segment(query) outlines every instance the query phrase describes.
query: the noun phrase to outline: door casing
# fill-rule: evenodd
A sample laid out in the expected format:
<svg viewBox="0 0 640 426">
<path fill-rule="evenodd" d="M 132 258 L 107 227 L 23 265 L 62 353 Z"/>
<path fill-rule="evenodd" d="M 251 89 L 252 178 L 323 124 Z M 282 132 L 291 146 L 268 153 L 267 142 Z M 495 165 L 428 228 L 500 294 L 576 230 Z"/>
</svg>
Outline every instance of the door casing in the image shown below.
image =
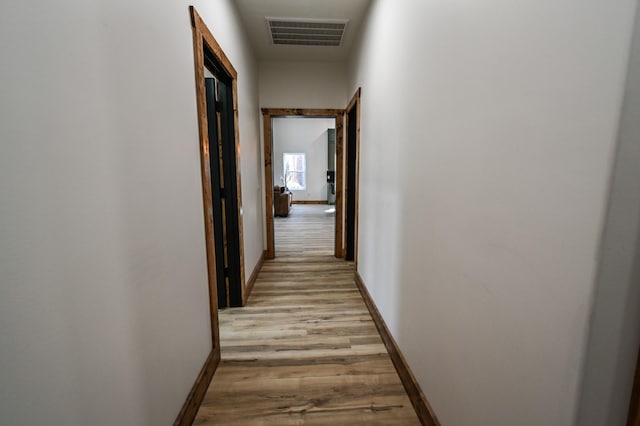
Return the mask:
<svg viewBox="0 0 640 426">
<path fill-rule="evenodd" d="M 343 123 L 344 109 L 302 109 L 262 108 L 264 137 L 265 199 L 265 206 L 267 245 L 265 259 L 275 259 L 274 219 L 273 214 L 273 176 L 272 155 L 273 151 L 272 128 L 272 118 L 289 116 L 296 117 L 334 118 L 336 129 L 336 199 L 335 234 L 334 253 L 336 258 L 344 258 L 343 228 L 344 224 L 344 211 L 342 190 L 343 186 L 344 155 L 343 150 Z"/>
</svg>

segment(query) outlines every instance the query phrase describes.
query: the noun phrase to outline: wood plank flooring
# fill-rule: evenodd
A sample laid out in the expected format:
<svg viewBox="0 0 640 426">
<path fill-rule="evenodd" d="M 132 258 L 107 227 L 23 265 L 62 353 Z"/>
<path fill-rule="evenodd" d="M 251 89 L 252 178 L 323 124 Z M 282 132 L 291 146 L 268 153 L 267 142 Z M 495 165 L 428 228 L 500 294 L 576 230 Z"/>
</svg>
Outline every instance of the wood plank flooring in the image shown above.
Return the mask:
<svg viewBox="0 0 640 426">
<path fill-rule="evenodd" d="M 275 218 L 276 259 L 265 262 L 246 307 L 226 309 L 220 312 L 220 324 L 222 360 L 198 413 L 194 425 L 416 425 L 420 424 L 354 282 L 353 265 L 333 257 L 333 215 L 328 205 L 294 205 L 288 218 Z"/>
</svg>

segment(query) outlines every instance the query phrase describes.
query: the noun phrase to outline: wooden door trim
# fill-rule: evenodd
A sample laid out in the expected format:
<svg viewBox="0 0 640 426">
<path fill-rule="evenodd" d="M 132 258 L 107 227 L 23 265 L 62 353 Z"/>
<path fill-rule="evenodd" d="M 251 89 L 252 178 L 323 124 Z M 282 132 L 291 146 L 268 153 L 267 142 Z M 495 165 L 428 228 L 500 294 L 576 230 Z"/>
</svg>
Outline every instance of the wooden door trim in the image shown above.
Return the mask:
<svg viewBox="0 0 640 426">
<path fill-rule="evenodd" d="M 242 207 L 242 198 L 240 156 L 239 118 L 237 72 L 228 58 L 194 7 L 190 5 L 192 24 L 194 35 L 194 57 L 196 64 L 196 81 L 198 104 L 198 115 L 201 158 L 209 159 L 208 144 L 206 100 L 204 85 L 204 50 L 205 46 L 211 51 L 214 57 L 231 79 L 233 106 L 234 140 L 236 179 L 236 194 L 239 242 L 240 284 L 241 300 L 246 300 L 246 284 L 244 258 L 244 245 Z M 203 177 L 203 191 L 208 184 L 209 198 L 204 202 L 211 206 L 210 171 L 207 161 L 207 167 L 202 170 L 208 174 Z M 209 237 L 213 238 L 213 226 L 211 228 Z M 204 180 L 205 176 L 208 180 L 206 186 Z M 215 268 L 213 277 L 215 282 Z M 207 206 L 204 211 L 207 213 Z"/>
<path fill-rule="evenodd" d="M 212 349 L 206 361 L 194 383 L 190 392 L 179 414 L 174 422 L 174 426 L 187 426 L 192 425 L 214 374 L 220 362 L 220 352 Z"/>
<path fill-rule="evenodd" d="M 175 421 L 175 425 L 186 425 L 192 423 L 220 360 L 219 328 L 214 237 L 210 161 L 204 66 L 205 68 L 204 51 L 205 45 L 232 80 L 235 140 L 238 207 L 239 218 L 238 222 L 240 238 L 239 245 L 241 276 L 241 289 L 243 296 L 245 290 L 243 237 L 241 188 L 240 184 L 238 116 L 237 87 L 237 72 L 194 7 L 189 6 L 193 36 L 195 78 L 201 174 L 207 266 L 212 345 L 212 349 L 185 402 Z"/>
<path fill-rule="evenodd" d="M 345 152 L 348 152 L 348 146 L 351 142 L 356 144 L 356 166 L 355 189 L 355 205 L 354 238 L 354 268 L 357 272 L 358 260 L 358 235 L 359 213 L 359 187 L 360 165 L 360 128 L 361 106 L 361 88 L 359 87 L 354 94 L 345 111 Z M 356 108 L 356 132 L 355 141 L 349 141 L 348 133 L 349 125 L 349 112 L 354 108 Z M 345 200 L 349 197 L 348 189 L 345 185 Z M 346 250 L 344 250 L 344 254 L 346 257 Z"/>
<path fill-rule="evenodd" d="M 292 116 L 296 117 L 335 118 L 336 132 L 336 209 L 334 254 L 338 258 L 344 258 L 343 229 L 344 217 L 343 198 L 342 194 L 344 162 L 343 147 L 343 135 L 344 109 L 309 109 L 287 108 L 262 108 L 263 119 L 264 145 L 265 189 L 265 209 L 267 238 L 266 259 L 271 259 L 275 258 L 274 224 L 273 217 L 273 179 L 272 156 L 272 118 Z"/>
</svg>

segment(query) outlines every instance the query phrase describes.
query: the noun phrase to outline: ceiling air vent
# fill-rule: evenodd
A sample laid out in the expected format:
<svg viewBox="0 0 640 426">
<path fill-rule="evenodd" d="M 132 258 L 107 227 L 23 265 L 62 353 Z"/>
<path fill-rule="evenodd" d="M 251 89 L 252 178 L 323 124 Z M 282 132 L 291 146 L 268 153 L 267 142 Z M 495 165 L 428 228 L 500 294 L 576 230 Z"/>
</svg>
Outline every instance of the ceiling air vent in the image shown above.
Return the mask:
<svg viewBox="0 0 640 426">
<path fill-rule="evenodd" d="M 348 20 L 318 20 L 287 18 L 273 18 L 267 17 L 267 23 L 271 37 L 272 44 L 277 45 L 325 46 L 332 46 L 337 47 L 341 45 L 344 33 Z"/>
</svg>

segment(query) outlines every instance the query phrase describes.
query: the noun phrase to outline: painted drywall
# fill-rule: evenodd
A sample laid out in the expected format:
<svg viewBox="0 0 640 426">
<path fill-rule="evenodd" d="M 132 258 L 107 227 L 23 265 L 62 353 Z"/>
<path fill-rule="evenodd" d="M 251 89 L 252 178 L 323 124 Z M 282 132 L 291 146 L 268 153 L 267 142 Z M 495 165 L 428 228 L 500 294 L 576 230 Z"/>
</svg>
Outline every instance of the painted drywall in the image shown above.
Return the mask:
<svg viewBox="0 0 640 426">
<path fill-rule="evenodd" d="M 600 262 L 583 383 L 583 389 L 577 425 L 590 426 L 622 425 L 626 423 L 630 397 L 640 342 L 640 257 L 640 8 L 636 11 L 635 30 L 619 132 L 618 145 L 606 223 L 601 251 Z"/>
<path fill-rule="evenodd" d="M 209 25 L 220 30 L 224 28 L 218 41 L 226 52 L 226 45 L 232 53 L 227 54 L 238 72 L 238 101 L 239 107 L 238 120 L 239 124 L 241 179 L 245 269 L 245 277 L 247 281 L 254 270 L 266 247 L 264 231 L 265 227 L 264 204 L 264 174 L 263 149 L 261 143 L 261 116 L 259 108 L 258 73 L 257 65 L 246 34 L 242 31 L 241 23 L 233 2 L 229 6 L 233 12 L 234 19 L 230 20 L 216 14 L 217 2 L 213 5 L 203 1 L 200 7 L 208 13 L 202 16 Z"/>
<path fill-rule="evenodd" d="M 604 220 L 627 66 L 635 2 L 518 1 L 377 1 L 372 3 L 359 44 L 349 68 L 349 93 L 362 86 L 359 248 L 358 270 L 443 425 L 571 425 L 575 423 L 596 276 L 599 243 Z"/>
<path fill-rule="evenodd" d="M 278 61 L 262 61 L 258 63 L 259 86 L 259 103 L 261 108 L 321 108 L 325 109 L 338 108 L 345 108 L 350 98 L 347 92 L 347 77 L 345 64 L 334 62 L 300 62 Z M 261 144 L 265 144 L 262 126 L 260 130 Z M 262 205 L 263 211 L 266 209 L 264 195 Z M 266 247 L 266 233 L 264 239 L 264 247 Z M 263 173 L 262 186 L 265 186 Z M 266 217 L 263 222 L 266 229 Z M 263 171 L 265 166 L 261 166 Z"/>
<path fill-rule="evenodd" d="M 267 61 L 259 63 L 259 80 L 260 106 L 268 108 L 345 108 L 348 102 L 346 68 L 344 64 L 329 62 L 272 62 Z"/>
<path fill-rule="evenodd" d="M 273 118 L 272 124 L 274 177 L 274 185 L 281 185 L 280 177 L 284 175 L 283 164 L 283 153 L 304 153 L 306 157 L 306 190 L 292 190 L 292 197 L 294 201 L 327 201 L 327 186 L 326 179 L 327 163 L 328 129 L 335 128 L 335 119 L 321 118 L 287 117 Z"/>
<path fill-rule="evenodd" d="M 0 424 L 97 425 L 167 425 L 174 421 L 211 348 L 191 26 L 187 1 L 156 3 L 149 1 L 98 0 L 91 2 L 64 0 L 53 3 L 1 2 L 0 7 L 0 141 L 0 374 Z M 245 236 L 245 252 L 249 265 L 262 248 L 257 177 L 258 128 L 257 74 L 232 1 L 194 2 L 238 71 Z"/>
</svg>

